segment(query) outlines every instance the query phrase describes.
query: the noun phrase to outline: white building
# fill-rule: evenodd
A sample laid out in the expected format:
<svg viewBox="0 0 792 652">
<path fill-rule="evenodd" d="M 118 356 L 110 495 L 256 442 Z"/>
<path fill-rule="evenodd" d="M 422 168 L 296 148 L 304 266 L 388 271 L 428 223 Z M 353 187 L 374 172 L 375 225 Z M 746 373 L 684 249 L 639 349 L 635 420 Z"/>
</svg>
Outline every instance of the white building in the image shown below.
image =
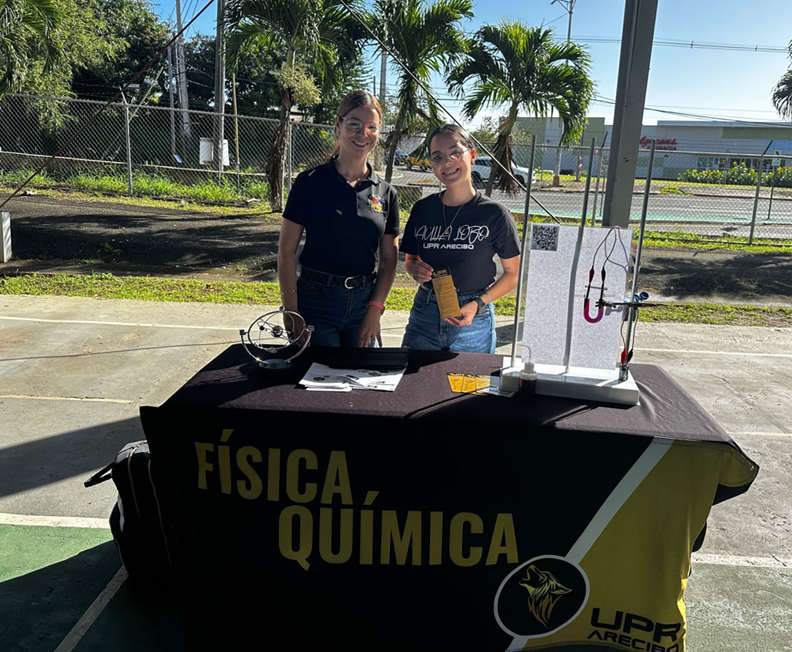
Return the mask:
<svg viewBox="0 0 792 652">
<path fill-rule="evenodd" d="M 687 169 L 725 169 L 741 163 L 757 169 L 764 154 L 761 165 L 764 171 L 781 166 L 792 167 L 792 123 L 771 123 L 759 124 L 744 122 L 700 121 L 658 121 L 658 125 L 644 126 L 641 131 L 641 146 L 647 150 L 639 153 L 636 177 L 645 177 L 649 161 L 648 152 L 652 138 L 657 141 L 653 178 L 675 179 Z M 555 169 L 556 149 L 560 134 L 558 120 L 538 118 L 518 118 L 520 126 L 537 136 L 537 144 L 546 146 L 538 154 L 536 165 L 546 169 Z M 593 136 L 598 148 L 605 139 L 605 148 L 609 147 L 613 130 L 612 125 L 606 125 L 603 118 L 590 118 L 583 139 L 586 154 Z M 561 168 L 564 173 L 573 173 L 577 166 L 579 150 L 562 152 Z M 522 146 L 514 149 L 519 164 L 528 164 L 528 147 Z M 587 167 L 587 156 L 584 156 L 583 169 Z"/>
</svg>

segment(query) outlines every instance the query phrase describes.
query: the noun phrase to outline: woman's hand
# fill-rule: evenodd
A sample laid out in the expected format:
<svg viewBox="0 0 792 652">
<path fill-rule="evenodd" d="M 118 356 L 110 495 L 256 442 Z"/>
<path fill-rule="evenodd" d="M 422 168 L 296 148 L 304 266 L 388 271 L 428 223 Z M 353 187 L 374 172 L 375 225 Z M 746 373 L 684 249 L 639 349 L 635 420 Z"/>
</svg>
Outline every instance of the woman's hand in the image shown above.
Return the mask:
<svg viewBox="0 0 792 652">
<path fill-rule="evenodd" d="M 433 268 L 421 260 L 417 260 L 411 264 L 410 274 L 415 281 L 419 283 L 429 282 L 432 278 Z"/>
<path fill-rule="evenodd" d="M 375 306 L 369 306 L 361 324 L 359 332 L 359 341 L 358 346 L 366 348 L 375 346 L 375 341 L 382 348 L 382 342 L 380 328 L 380 323 L 381 311 L 379 307 Z"/>
<path fill-rule="evenodd" d="M 284 324 L 289 335 L 290 339 L 298 335 L 300 337 L 294 341 L 295 345 L 302 347 L 308 337 L 308 331 L 306 326 L 304 317 L 299 312 L 296 308 L 292 309 L 285 308 L 291 312 L 297 313 L 298 317 L 293 317 L 290 315 L 284 319 Z"/>
<path fill-rule="evenodd" d="M 477 302 L 471 301 L 460 308 L 461 315 L 460 317 L 448 318 L 445 319 L 446 322 L 452 325 L 460 327 L 470 325 L 477 314 L 479 306 Z"/>
</svg>

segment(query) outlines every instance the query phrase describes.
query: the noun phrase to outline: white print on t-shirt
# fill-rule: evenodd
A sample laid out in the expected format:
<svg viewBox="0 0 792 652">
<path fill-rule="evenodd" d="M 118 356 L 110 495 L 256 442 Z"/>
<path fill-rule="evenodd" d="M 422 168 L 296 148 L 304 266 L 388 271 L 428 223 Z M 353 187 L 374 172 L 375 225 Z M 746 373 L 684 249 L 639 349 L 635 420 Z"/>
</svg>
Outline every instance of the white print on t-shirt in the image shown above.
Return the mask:
<svg viewBox="0 0 792 652">
<path fill-rule="evenodd" d="M 490 234 L 489 226 L 484 225 L 459 225 L 456 229 L 456 234 L 453 238 L 454 243 L 462 241 L 464 244 L 455 244 L 449 242 L 452 238 L 452 227 L 444 228 L 438 225 L 433 227 L 422 226 L 415 229 L 415 239 L 422 244 L 424 249 L 475 249 L 475 243 L 486 240 Z"/>
</svg>

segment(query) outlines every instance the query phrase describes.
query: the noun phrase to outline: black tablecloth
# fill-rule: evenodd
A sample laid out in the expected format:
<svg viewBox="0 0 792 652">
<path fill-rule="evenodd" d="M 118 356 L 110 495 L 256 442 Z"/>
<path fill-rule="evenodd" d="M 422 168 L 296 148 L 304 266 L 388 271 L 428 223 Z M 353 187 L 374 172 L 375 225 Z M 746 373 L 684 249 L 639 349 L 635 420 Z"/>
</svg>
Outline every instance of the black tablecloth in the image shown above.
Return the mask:
<svg viewBox="0 0 792 652">
<path fill-rule="evenodd" d="M 682 652 L 686 623 L 680 606 L 695 538 L 703 531 L 711 504 L 746 491 L 758 470 L 715 421 L 664 370 L 648 365 L 630 366 L 642 393 L 639 407 L 614 407 L 541 396 L 531 399 L 452 394 L 446 373 L 494 374 L 502 361 L 495 355 L 411 351 L 409 366 L 396 391 L 309 392 L 296 386 L 312 361 L 327 362 L 330 350 L 312 349 L 287 372 L 262 372 L 238 344 L 224 351 L 159 408 L 140 409 L 165 510 L 176 519 L 187 572 L 195 647 L 205 640 L 221 646 L 236 637 L 246 649 L 404 650 L 411 649 L 497 650 L 563 644 L 565 650 L 587 650 L 591 645 Z"/>
<path fill-rule="evenodd" d="M 165 407 L 187 407 L 278 412 L 298 412 L 407 419 L 422 418 L 450 418 L 479 423 L 517 424 L 548 427 L 566 431 L 602 432 L 734 444 L 733 440 L 689 394 L 661 368 L 651 365 L 633 364 L 630 369 L 640 389 L 640 405 L 631 407 L 591 404 L 564 398 L 538 396 L 531 402 L 492 396 L 454 394 L 450 388 L 446 373 L 497 374 L 501 363 L 500 355 L 412 351 L 405 376 L 395 392 L 355 391 L 350 393 L 310 392 L 296 387 L 312 362 L 327 363 L 333 349 L 309 349 L 288 372 L 260 371 L 239 344 L 230 347 L 200 371 L 166 402 Z"/>
</svg>

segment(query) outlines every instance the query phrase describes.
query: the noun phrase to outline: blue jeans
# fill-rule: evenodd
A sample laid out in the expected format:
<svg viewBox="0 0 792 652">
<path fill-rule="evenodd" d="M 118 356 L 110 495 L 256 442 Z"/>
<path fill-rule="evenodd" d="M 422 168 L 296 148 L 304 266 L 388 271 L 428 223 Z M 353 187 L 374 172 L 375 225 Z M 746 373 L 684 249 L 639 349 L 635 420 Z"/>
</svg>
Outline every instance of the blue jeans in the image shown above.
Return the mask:
<svg viewBox="0 0 792 652">
<path fill-rule="evenodd" d="M 373 287 L 373 282 L 363 287 L 348 289 L 341 287 L 328 287 L 316 281 L 297 278 L 298 308 L 308 325 L 314 326 L 311 342 L 312 346 L 343 347 L 357 347 L 359 342 L 359 330 L 363 319 L 367 311 L 367 306 Z"/>
<path fill-rule="evenodd" d="M 426 350 L 447 350 L 459 352 L 471 352 L 494 353 L 496 344 L 494 308 L 490 303 L 481 315 L 476 315 L 470 325 L 461 327 L 452 325 L 441 319 L 435 292 L 421 285 L 415 297 L 402 343 L 404 347 Z M 460 308 L 483 292 L 458 294 Z"/>
</svg>

